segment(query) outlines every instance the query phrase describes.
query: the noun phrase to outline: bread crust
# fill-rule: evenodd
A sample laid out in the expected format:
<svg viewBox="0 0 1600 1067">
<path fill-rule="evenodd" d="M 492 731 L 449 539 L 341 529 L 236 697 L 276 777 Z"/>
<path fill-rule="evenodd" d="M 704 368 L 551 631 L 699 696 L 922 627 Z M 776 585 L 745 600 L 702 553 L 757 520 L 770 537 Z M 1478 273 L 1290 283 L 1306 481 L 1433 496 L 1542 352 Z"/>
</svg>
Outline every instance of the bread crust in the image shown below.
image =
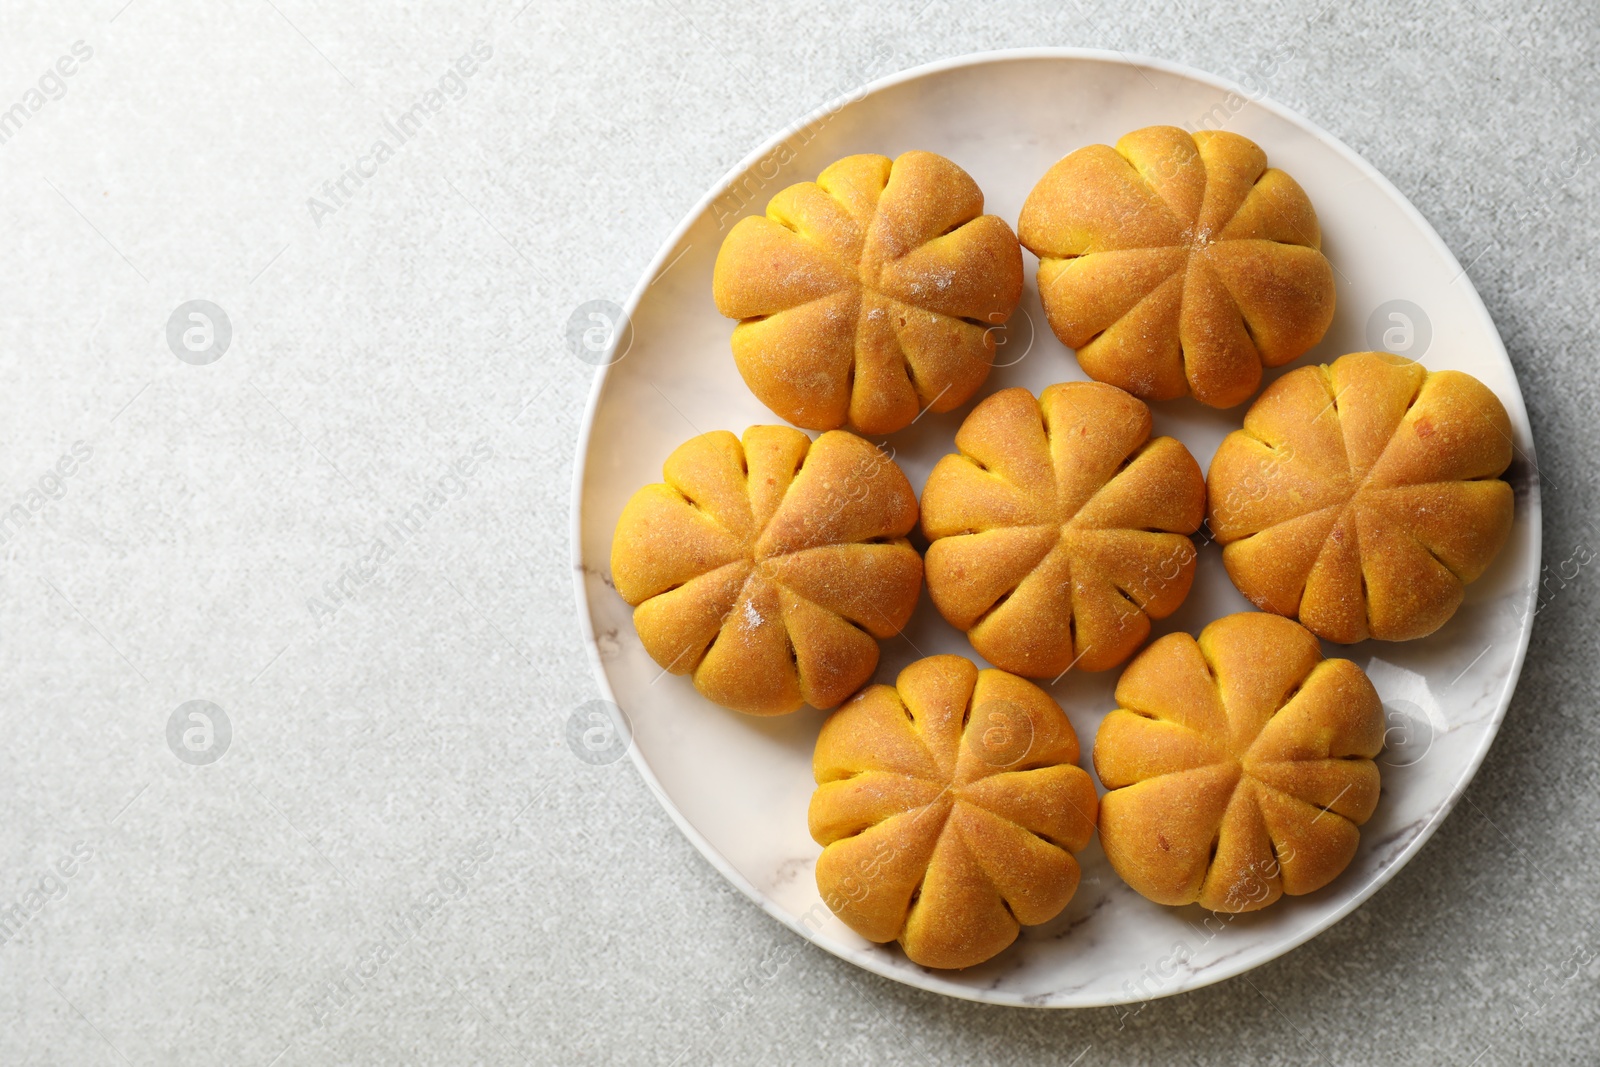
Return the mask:
<svg viewBox="0 0 1600 1067">
<path fill-rule="evenodd" d="M 1151 618 L 1163 618 L 1181 606 L 1192 584 L 1197 553 L 1190 538 L 1204 517 L 1205 485 L 1197 463 L 1180 442 L 1166 436 L 1152 440 L 1149 407 L 1120 389 L 1100 383 L 1074 382 L 1049 386 L 1037 400 L 1023 388 L 1006 389 L 983 400 L 968 416 L 955 437 L 959 452 L 940 459 L 923 490 L 922 526 L 930 542 L 925 569 L 932 600 L 946 620 L 966 633 L 975 650 L 997 667 L 1030 677 L 1054 678 L 1069 669 L 1104 670 L 1122 663 L 1148 636 Z"/>
<path fill-rule="evenodd" d="M 1396 641 L 1426 637 L 1448 621 L 1463 601 L 1465 586 L 1483 574 L 1508 539 L 1513 516 L 1513 491 L 1500 477 L 1512 459 L 1511 428 L 1506 409 L 1486 386 L 1461 371 L 1430 372 L 1416 362 L 1386 352 L 1343 355 L 1330 366 L 1301 368 L 1285 375 L 1265 391 L 1219 448 L 1209 469 L 1210 528 L 1223 549 L 1223 561 L 1235 585 L 1259 608 L 1297 619 L 1320 637 L 1345 644 L 1371 638 Z"/>
<path fill-rule="evenodd" d="M 823 709 L 835 707 L 870 678 L 879 660 L 878 640 L 895 635 L 907 623 L 920 593 L 923 562 L 906 537 L 918 517 L 915 495 L 899 467 L 874 445 L 846 431 L 827 432 L 814 441 L 791 427 L 755 426 L 739 438 L 723 430 L 697 436 L 676 449 L 664 464 L 665 482 L 641 488 L 625 505 L 614 535 L 610 564 L 616 590 L 634 609 L 634 624 L 644 647 L 660 667 L 674 674 L 691 674 L 697 690 L 718 704 L 752 715 L 788 713 L 807 703 Z"/>
<path fill-rule="evenodd" d="M 1317 215 L 1302 188 L 1284 172 L 1268 167 L 1265 152 L 1245 137 L 1219 131 L 1189 132 L 1159 125 L 1132 132 L 1112 146 L 1090 145 L 1062 158 L 1040 180 L 1025 202 L 1017 227 L 1022 244 L 1040 258 L 1038 285 L 1047 318 L 1057 338 L 1073 349 L 1085 373 L 1151 401 L 1191 395 L 1208 406 L 1226 408 L 1245 402 L 1259 387 L 1263 370 L 1298 358 L 1321 340 L 1332 320 L 1336 294 L 1331 266 L 1323 255 Z"/>
<path fill-rule="evenodd" d="M 1121 877 L 1141 895 L 1165 905 L 1199 904 L 1215 912 L 1242 912 L 1262 909 L 1283 896 L 1319 890 L 1347 867 L 1380 796 L 1376 757 L 1383 747 L 1384 719 L 1381 701 L 1366 675 L 1350 660 L 1323 659 L 1315 636 L 1292 620 L 1264 613 L 1240 613 L 1214 621 L 1196 638 L 1178 632 L 1155 641 L 1128 666 L 1115 690 L 1118 707 L 1103 720 L 1094 742 L 1095 771 L 1108 791 L 1101 800 L 1099 824 L 1106 856 Z"/>
<path fill-rule="evenodd" d="M 983 212 L 983 195 L 969 175 L 953 162 L 933 153 L 912 150 L 892 161 L 881 155 L 848 156 L 826 168 L 816 180 L 787 187 L 772 198 L 764 215 L 739 219 L 720 247 L 712 279 L 715 302 L 722 315 L 739 320 L 731 342 L 738 370 L 753 393 L 779 416 L 802 428 L 826 430 L 847 425 L 866 434 L 887 434 L 910 424 L 922 410 L 949 411 L 971 398 L 989 374 L 996 346 L 995 330 L 1008 319 L 1020 299 L 1023 278 L 1020 246 L 1009 224 Z"/>
<path fill-rule="evenodd" d="M 1092 780 L 1076 762 L 1081 752 L 1071 724 L 1054 700 L 1034 684 L 1000 670 L 980 670 L 964 657 L 945 655 L 918 660 L 899 674 L 895 686 L 872 685 L 833 714 L 820 732 L 814 756 L 815 791 L 809 809 L 809 830 L 823 849 L 815 871 L 823 901 L 851 928 L 873 942 L 899 941 L 912 962 L 937 969 L 978 965 L 1012 944 L 1022 925 L 1040 924 L 1058 915 L 1076 891 L 1080 873 L 1076 857 L 1093 835 L 1097 802 Z"/>
</svg>

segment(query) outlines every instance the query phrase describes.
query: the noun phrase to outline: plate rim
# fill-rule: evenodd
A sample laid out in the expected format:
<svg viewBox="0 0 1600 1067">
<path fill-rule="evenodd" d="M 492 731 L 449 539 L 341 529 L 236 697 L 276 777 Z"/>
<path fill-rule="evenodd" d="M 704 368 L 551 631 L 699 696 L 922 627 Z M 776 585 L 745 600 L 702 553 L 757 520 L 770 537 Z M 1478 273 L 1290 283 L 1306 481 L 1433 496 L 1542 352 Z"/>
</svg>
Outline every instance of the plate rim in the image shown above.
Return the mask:
<svg viewBox="0 0 1600 1067">
<path fill-rule="evenodd" d="M 739 160 L 688 209 L 647 265 L 621 309 L 628 330 L 618 331 L 609 354 L 624 334 L 631 335 L 633 316 L 645 293 L 663 271 L 668 257 L 704 213 L 755 165 L 768 156 L 798 129 L 895 86 L 962 68 L 1041 60 L 1124 64 L 1185 78 L 1237 96 L 1303 129 L 1342 156 L 1392 200 L 1465 282 L 1477 317 L 1493 339 L 1493 347 L 1509 370 L 1517 390 L 1507 403 L 1514 423 L 1526 429 L 1529 488 L 1526 508 L 1533 550 L 1530 563 L 1534 576 L 1542 570 L 1542 493 L 1536 446 L 1518 371 L 1478 290 L 1448 245 L 1407 196 L 1363 157 L 1323 127 L 1264 93 L 1257 95 L 1230 80 L 1173 60 L 1114 49 L 1044 46 L 967 53 L 897 71 L 828 100 L 778 130 Z M 1373 897 L 1417 854 L 1464 796 L 1498 736 L 1522 672 L 1537 612 L 1529 612 L 1483 739 L 1452 786 L 1451 794 L 1393 859 L 1321 921 L 1272 945 L 1257 956 L 1245 951 L 1237 959 L 1151 996 L 1110 998 L 1088 1002 L 1052 1001 L 952 982 L 925 968 L 919 973 L 891 966 L 869 950 L 855 950 L 822 942 L 754 886 L 690 823 L 663 789 L 639 747 L 629 742 L 628 755 L 643 782 L 685 837 L 716 871 L 770 917 L 809 943 L 855 966 L 906 986 L 975 1003 L 1043 1009 L 1094 1009 L 1141 1003 L 1192 992 L 1248 972 L 1290 952 L 1331 928 Z M 601 697 L 626 716 L 611 688 L 595 635 L 582 548 L 583 496 L 594 418 L 610 372 L 621 358 L 609 358 L 593 376 L 577 436 L 569 517 L 570 554 L 582 642 Z M 1536 582 L 1528 597 L 1536 602 Z"/>
</svg>

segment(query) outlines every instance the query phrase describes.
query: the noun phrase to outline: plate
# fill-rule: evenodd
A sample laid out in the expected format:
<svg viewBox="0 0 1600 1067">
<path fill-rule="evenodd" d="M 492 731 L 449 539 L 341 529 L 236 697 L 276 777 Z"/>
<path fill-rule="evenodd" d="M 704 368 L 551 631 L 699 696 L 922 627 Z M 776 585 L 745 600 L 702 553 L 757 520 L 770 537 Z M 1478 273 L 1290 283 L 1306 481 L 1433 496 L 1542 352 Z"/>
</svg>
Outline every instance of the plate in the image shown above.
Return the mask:
<svg viewBox="0 0 1600 1067">
<path fill-rule="evenodd" d="M 1512 695 L 1536 612 L 1540 548 L 1539 486 L 1524 401 L 1497 331 L 1459 263 L 1420 214 L 1369 164 L 1312 123 L 1229 82 L 1163 61 L 1097 51 L 1054 49 L 978 54 L 883 78 L 774 135 L 701 200 L 666 243 L 630 300 L 594 385 L 579 444 L 573 519 L 579 617 L 603 695 L 627 714 L 637 769 L 685 834 L 724 876 L 779 921 L 836 955 L 899 982 L 962 998 L 1013 1005 L 1079 1007 L 1138 1003 L 1238 975 L 1306 941 L 1358 907 L 1416 853 L 1454 804 L 1486 754 Z M 1350 867 L 1327 888 L 1236 918 L 1149 903 L 1120 882 L 1095 841 L 1079 857 L 1084 872 L 1078 893 L 1057 920 L 1024 930 L 1014 946 L 984 965 L 953 973 L 913 965 L 896 946 L 871 945 L 833 918 L 813 882 L 818 847 L 806 832 L 813 743 L 825 714 L 809 708 L 777 720 L 746 717 L 710 704 L 682 677 L 663 674 L 637 641 L 628 607 L 609 584 L 609 544 L 623 504 L 638 487 L 661 480 L 661 465 L 673 447 L 697 433 L 781 421 L 754 398 L 733 366 L 727 321 L 713 306 L 710 275 L 721 240 L 738 217 L 763 211 L 771 195 L 851 153 L 931 149 L 969 171 L 986 195 L 986 209 L 1013 224 L 1033 184 L 1061 155 L 1151 124 L 1225 129 L 1253 139 L 1306 189 L 1318 213 L 1336 278 L 1338 311 L 1325 340 L 1307 356 L 1266 376 L 1378 346 L 1479 377 L 1505 402 L 1515 433 L 1515 521 L 1507 546 L 1446 627 L 1424 641 L 1323 647 L 1365 667 L 1386 705 L 1383 795 Z M 1027 286 L 980 399 L 1001 388 L 1083 379 L 1074 357 L 1047 330 L 1034 281 L 1036 260 L 1025 252 Z M 1229 582 L 1215 545 L 1206 545 L 1185 607 L 1154 630 L 1196 632 L 1212 619 L 1251 607 Z M 923 653 L 974 654 L 963 635 L 943 622 L 925 594 L 905 635 L 885 642 L 876 680 L 886 682 Z M 1204 466 L 1244 409 L 1218 412 L 1187 399 L 1154 404 L 1155 432 L 1179 437 Z M 918 492 L 972 403 L 883 438 Z M 1119 672 L 1071 673 L 1048 688 L 1069 714 L 1087 755 Z"/>
</svg>

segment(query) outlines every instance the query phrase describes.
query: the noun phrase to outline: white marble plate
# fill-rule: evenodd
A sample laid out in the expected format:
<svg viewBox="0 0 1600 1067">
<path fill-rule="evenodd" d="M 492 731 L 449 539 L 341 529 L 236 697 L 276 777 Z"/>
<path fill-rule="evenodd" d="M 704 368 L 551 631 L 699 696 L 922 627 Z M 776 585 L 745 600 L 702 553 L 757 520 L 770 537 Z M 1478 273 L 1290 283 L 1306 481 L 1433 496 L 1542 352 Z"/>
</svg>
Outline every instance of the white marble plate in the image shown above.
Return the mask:
<svg viewBox="0 0 1600 1067">
<path fill-rule="evenodd" d="M 890 76 L 773 136 L 695 207 L 662 249 L 629 302 L 616 360 L 597 376 L 579 448 L 573 528 L 580 616 L 603 694 L 627 712 L 637 768 L 690 840 L 728 879 L 778 920 L 837 955 L 894 980 L 959 997 L 1008 1004 L 1063 1007 L 1141 1002 L 1239 974 L 1308 940 L 1366 900 L 1419 849 L 1471 780 L 1502 720 L 1521 666 L 1536 605 L 1540 542 L 1539 492 L 1529 425 L 1519 386 L 1495 328 L 1458 261 L 1402 195 L 1353 152 L 1302 118 L 1221 80 L 1162 61 L 1080 50 L 1034 50 L 970 56 Z M 812 746 L 824 714 L 809 708 L 774 721 L 740 716 L 701 699 L 686 678 L 663 674 L 642 649 L 607 571 L 613 527 L 629 494 L 659 477 L 670 449 L 697 433 L 780 421 L 748 392 L 731 361 L 728 323 L 713 307 L 710 274 L 721 239 L 738 216 L 763 210 L 769 196 L 847 154 L 925 149 L 949 156 L 976 178 L 991 210 L 1014 224 L 1026 195 L 1050 164 L 1073 149 L 1155 123 L 1228 129 L 1254 139 L 1307 190 L 1319 214 L 1338 289 L 1338 314 L 1324 342 L 1292 368 L 1371 348 L 1369 321 L 1390 330 L 1390 349 L 1478 376 L 1503 399 L 1516 430 L 1515 523 L 1508 545 L 1451 622 L 1426 641 L 1324 648 L 1366 667 L 1391 713 L 1381 801 L 1349 869 L 1322 891 L 1232 919 L 1151 904 L 1128 889 L 1108 866 L 1096 840 L 1082 856 L 1082 886 L 1059 919 L 1024 931 L 1014 946 L 984 966 L 940 973 L 911 964 L 895 946 L 872 946 L 833 918 L 821 902 L 812 875 L 819 850 L 806 831 Z M 1033 389 L 1083 376 L 1071 354 L 1046 330 L 1033 277 L 1036 261 L 1026 253 L 1028 285 L 994 372 L 979 396 L 1017 384 Z M 1213 618 L 1246 608 L 1212 546 L 1202 549 L 1194 591 L 1183 609 L 1155 629 L 1197 631 Z M 963 635 L 943 623 L 925 595 L 905 637 L 885 642 L 877 680 L 889 681 L 922 651 L 973 654 Z M 1216 412 L 1188 400 L 1155 404 L 1156 431 L 1181 438 L 1204 466 L 1243 411 Z M 925 418 L 888 441 L 917 491 L 970 406 Z M 1118 673 L 1069 674 L 1050 690 L 1069 713 L 1087 754 Z M 1414 325 L 1408 349 L 1404 322 L 1387 317 L 1393 300 Z"/>
</svg>

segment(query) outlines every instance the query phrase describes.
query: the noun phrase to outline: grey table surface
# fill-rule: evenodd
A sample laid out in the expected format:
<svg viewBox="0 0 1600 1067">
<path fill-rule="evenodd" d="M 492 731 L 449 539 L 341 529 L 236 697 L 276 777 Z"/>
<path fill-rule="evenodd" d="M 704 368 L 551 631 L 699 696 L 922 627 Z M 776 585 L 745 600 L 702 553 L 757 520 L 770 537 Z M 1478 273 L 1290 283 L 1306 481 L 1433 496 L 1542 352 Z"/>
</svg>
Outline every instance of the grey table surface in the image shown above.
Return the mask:
<svg viewBox="0 0 1600 1067">
<path fill-rule="evenodd" d="M 0 529 L 0 860 L 0 1062 L 48 1064 L 1001 1063 L 1600 1063 L 1596 640 L 1597 313 L 1596 14 L 1587 3 L 1065 4 L 654 3 L 620 7 L 518 0 L 346 5 L 310 0 L 29 0 L 0 7 Z M 1458 255 L 1503 333 L 1531 409 L 1543 478 L 1546 579 L 1526 669 L 1500 736 L 1463 801 L 1416 860 L 1359 911 L 1307 945 L 1239 979 L 1128 1011 L 1029 1012 L 945 1000 L 864 973 L 795 938 L 727 884 L 676 830 L 628 762 L 589 766 L 563 740 L 568 713 L 597 694 L 577 629 L 567 531 L 572 462 L 592 370 L 564 348 L 567 316 L 587 299 L 622 300 L 679 217 L 746 151 L 885 60 L 898 68 L 977 50 L 1050 44 L 1106 47 L 1160 56 L 1261 86 L 1358 150 L 1412 199 Z M 169 345 L 168 320 L 198 298 L 222 308 L 232 332 Z M 423 99 L 421 128 L 380 161 L 367 154 L 385 122 Z M 209 700 L 212 734 L 188 714 Z"/>
</svg>

